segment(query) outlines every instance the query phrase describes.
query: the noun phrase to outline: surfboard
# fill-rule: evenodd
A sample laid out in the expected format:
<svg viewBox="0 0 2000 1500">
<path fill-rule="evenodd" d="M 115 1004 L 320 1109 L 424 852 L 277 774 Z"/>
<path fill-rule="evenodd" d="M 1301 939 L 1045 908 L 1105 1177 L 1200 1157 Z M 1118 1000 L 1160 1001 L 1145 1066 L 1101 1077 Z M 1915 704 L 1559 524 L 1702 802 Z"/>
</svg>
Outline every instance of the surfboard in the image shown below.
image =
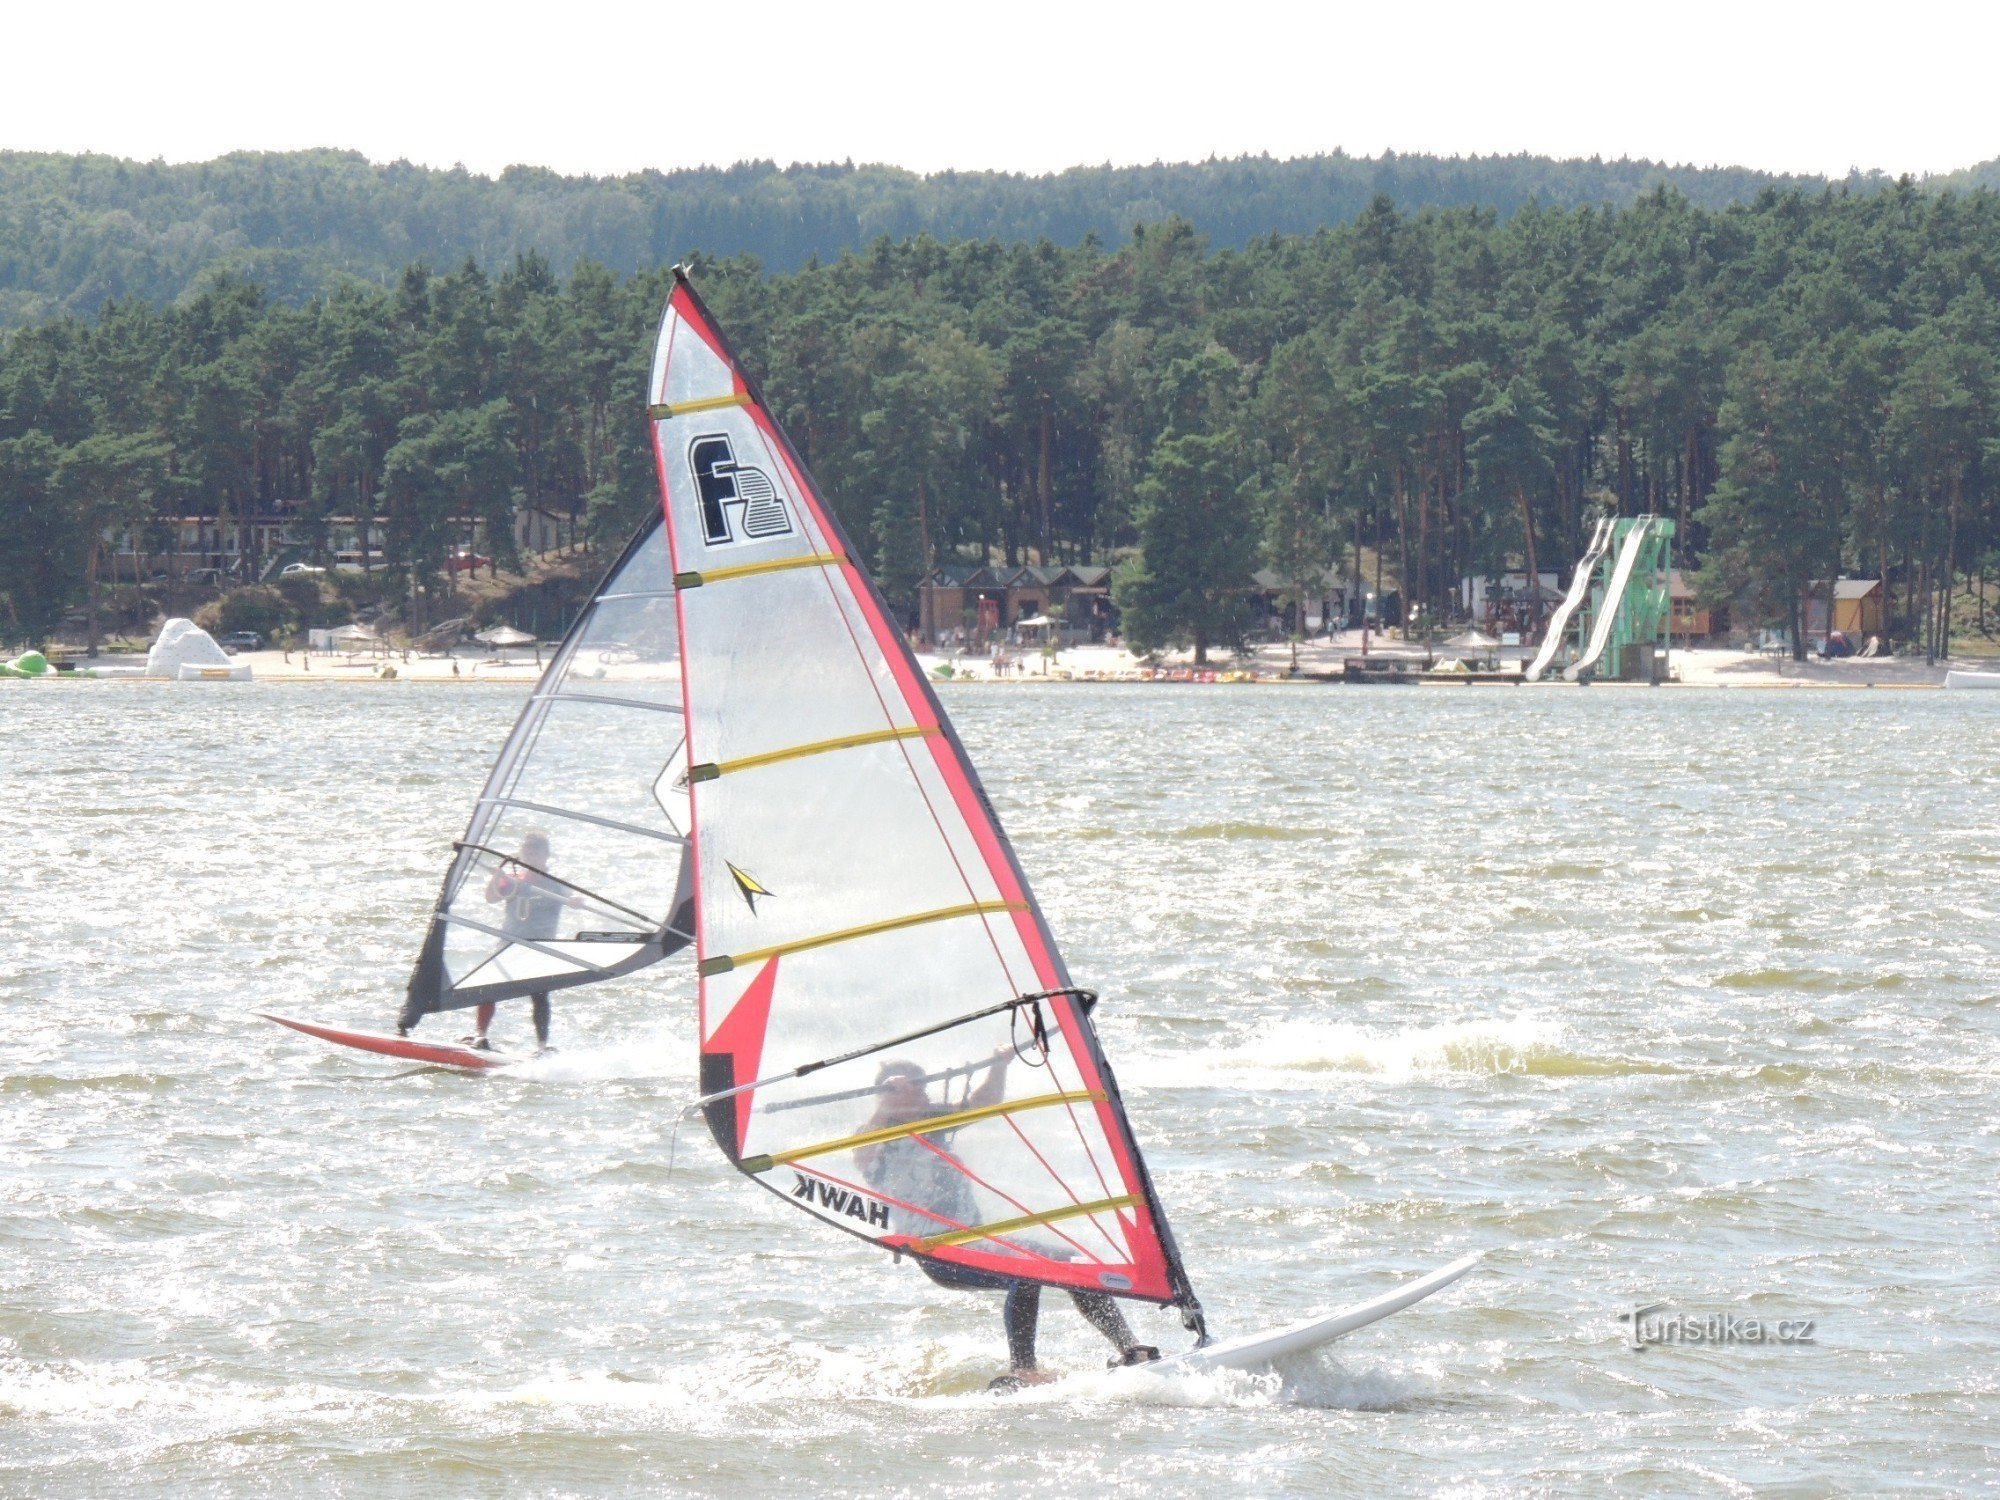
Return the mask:
<svg viewBox="0 0 2000 1500">
<path fill-rule="evenodd" d="M 1212 1343 L 1159 1361 L 1122 1369 L 1119 1373 L 1147 1373 L 1169 1375 L 1224 1368 L 1250 1370 L 1263 1368 L 1285 1357 L 1310 1351 L 1408 1308 L 1459 1280 L 1479 1263 L 1483 1255 L 1476 1252 L 1356 1305 L 1270 1330 Z"/>
<path fill-rule="evenodd" d="M 522 1059 L 510 1053 L 477 1050 L 461 1044 L 420 1040 L 391 1034 L 347 1030 L 274 1014 L 257 1012 L 258 1017 L 334 1044 L 394 1058 L 477 1071 L 500 1068 Z"/>
</svg>

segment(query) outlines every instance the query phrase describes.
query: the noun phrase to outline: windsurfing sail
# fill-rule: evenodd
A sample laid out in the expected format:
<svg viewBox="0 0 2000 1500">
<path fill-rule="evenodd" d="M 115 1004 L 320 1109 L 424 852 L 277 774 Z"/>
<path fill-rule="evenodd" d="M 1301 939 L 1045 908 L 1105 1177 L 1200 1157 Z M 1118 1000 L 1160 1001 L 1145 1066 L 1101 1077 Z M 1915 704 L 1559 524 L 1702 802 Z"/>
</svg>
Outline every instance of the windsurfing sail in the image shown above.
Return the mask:
<svg viewBox="0 0 2000 1500">
<path fill-rule="evenodd" d="M 400 1024 L 409 1028 L 428 1013 L 585 984 L 635 971 L 688 945 L 694 930 L 678 621 L 665 527 L 656 516 L 643 525 L 608 572 L 557 650 L 497 759 L 449 867 L 407 993 Z"/>
<path fill-rule="evenodd" d="M 703 1110 L 716 1141 L 738 1168 L 803 1212 L 974 1285 L 1017 1279 L 1173 1304 L 1199 1330 L 1199 1309 L 1090 1018 L 1091 995 L 1072 986 L 1055 943 L 968 759 L 881 594 L 683 272 L 678 271 L 658 338 L 649 395 L 679 624 L 695 875 Z"/>
</svg>

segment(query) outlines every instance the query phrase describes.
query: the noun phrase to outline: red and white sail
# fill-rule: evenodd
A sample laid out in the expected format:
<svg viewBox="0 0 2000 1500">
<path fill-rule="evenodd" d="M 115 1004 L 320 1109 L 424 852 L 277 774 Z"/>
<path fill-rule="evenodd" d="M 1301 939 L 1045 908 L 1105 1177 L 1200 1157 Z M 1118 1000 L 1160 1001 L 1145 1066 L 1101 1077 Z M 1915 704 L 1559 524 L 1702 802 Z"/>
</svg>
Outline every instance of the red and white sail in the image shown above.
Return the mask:
<svg viewBox="0 0 2000 1500">
<path fill-rule="evenodd" d="M 659 334 L 649 394 L 678 616 L 701 992 L 702 1086 L 711 1130 L 739 1168 L 808 1213 L 900 1252 L 977 1271 L 1196 1307 L 1087 1012 L 1069 983 L 1061 958 L 967 758 L 885 604 L 823 499 L 684 276 L 678 274 Z"/>
</svg>

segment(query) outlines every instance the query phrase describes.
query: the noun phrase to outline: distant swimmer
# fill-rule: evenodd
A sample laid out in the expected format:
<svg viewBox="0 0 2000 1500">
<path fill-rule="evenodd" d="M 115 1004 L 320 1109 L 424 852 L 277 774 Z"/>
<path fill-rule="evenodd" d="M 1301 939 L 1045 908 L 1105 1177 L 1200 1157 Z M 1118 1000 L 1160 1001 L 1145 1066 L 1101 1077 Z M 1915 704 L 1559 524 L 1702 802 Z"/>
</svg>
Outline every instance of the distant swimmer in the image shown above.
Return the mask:
<svg viewBox="0 0 2000 1500">
<path fill-rule="evenodd" d="M 855 1155 L 865 1181 L 883 1195 L 913 1207 L 890 1206 L 891 1222 L 896 1232 L 917 1236 L 937 1233 L 940 1224 L 966 1228 L 978 1222 L 971 1179 L 946 1148 L 957 1130 L 948 1129 L 920 1136 L 904 1136 L 857 1149 Z M 905 1126 L 949 1113 L 979 1110 L 1002 1101 L 1013 1047 L 1001 1047 L 985 1064 L 987 1077 L 957 1108 L 931 1100 L 922 1068 L 910 1061 L 888 1061 L 879 1070 L 875 1087 L 882 1097 L 862 1132 Z M 961 1289 L 1002 1291 L 1011 1373 L 996 1384 L 1038 1384 L 1054 1378 L 1037 1368 L 1036 1350 L 1041 1284 L 925 1258 L 918 1260 L 923 1273 L 940 1285 Z M 1158 1349 L 1138 1344 L 1117 1303 L 1105 1293 L 1071 1289 L 1070 1295 L 1080 1313 L 1119 1350 L 1121 1363 L 1138 1364 L 1159 1358 Z"/>
<path fill-rule="evenodd" d="M 517 859 L 503 862 L 490 878 L 483 894 L 489 903 L 506 902 L 501 928 L 509 936 L 544 942 L 559 936 L 563 909 L 582 905 L 582 898 L 548 874 L 551 852 L 549 836 L 538 829 L 524 834 Z M 530 995 L 538 1049 L 548 1049 L 551 1015 L 550 995 L 545 990 Z M 476 1007 L 474 1034 L 464 1040 L 476 1050 L 492 1050 L 487 1034 L 497 1006 L 489 1002 Z"/>
</svg>

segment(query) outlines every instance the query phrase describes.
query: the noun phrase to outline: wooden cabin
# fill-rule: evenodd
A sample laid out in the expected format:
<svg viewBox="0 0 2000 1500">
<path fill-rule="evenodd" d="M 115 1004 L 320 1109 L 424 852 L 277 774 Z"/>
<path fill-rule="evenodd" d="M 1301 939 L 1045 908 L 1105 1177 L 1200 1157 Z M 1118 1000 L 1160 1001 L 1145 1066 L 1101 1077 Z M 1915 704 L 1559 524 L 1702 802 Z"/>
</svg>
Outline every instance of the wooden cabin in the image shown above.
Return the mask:
<svg viewBox="0 0 2000 1500">
<path fill-rule="evenodd" d="M 1671 611 L 1670 633 L 1672 637 L 1688 641 L 1700 641 L 1726 635 L 1728 630 L 1728 612 L 1726 607 L 1712 609 L 1698 604 L 1692 585 L 1687 582 L 1679 569 L 1669 572 L 1669 588 Z"/>
<path fill-rule="evenodd" d="M 1117 626 L 1110 598 L 1111 568 L 1099 565 L 1038 566 L 1021 564 L 1014 567 L 947 564 L 934 569 L 919 585 L 919 627 L 926 642 L 982 645 L 1024 620 L 1047 616 L 1052 606 L 1061 610 L 1063 639 L 1100 641 Z"/>
<path fill-rule="evenodd" d="M 1886 590 L 1881 579 L 1839 578 L 1833 582 L 1830 617 L 1827 582 L 1817 579 L 1807 585 L 1801 602 L 1804 630 L 1808 636 L 1823 636 L 1831 630 L 1841 631 L 1859 644 L 1869 635 L 1884 634 L 1886 625 Z"/>
</svg>

